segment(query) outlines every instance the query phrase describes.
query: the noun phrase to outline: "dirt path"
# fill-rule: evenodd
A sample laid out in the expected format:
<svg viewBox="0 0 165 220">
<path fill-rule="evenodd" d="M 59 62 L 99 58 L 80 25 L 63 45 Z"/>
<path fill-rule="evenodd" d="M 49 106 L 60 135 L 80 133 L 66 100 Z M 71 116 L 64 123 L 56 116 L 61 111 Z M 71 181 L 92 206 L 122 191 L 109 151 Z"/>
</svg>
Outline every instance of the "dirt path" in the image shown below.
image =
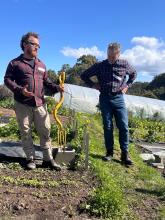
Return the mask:
<svg viewBox="0 0 165 220">
<path fill-rule="evenodd" d="M 10 109 L 8 109 L 0 107 L 0 115 L 7 116 L 15 116 L 15 114 L 14 110 Z"/>
<path fill-rule="evenodd" d="M 14 110 L 10 109 L 7 109 L 0 107 L 0 116 L 3 116 L 3 119 L 0 121 L 5 122 L 7 122 L 9 117 L 14 117 L 16 116 Z M 59 116 L 62 123 L 67 123 L 69 119 L 68 117 L 64 116 Z M 54 118 L 52 114 L 49 114 L 50 116 L 51 123 L 56 123 Z"/>
</svg>

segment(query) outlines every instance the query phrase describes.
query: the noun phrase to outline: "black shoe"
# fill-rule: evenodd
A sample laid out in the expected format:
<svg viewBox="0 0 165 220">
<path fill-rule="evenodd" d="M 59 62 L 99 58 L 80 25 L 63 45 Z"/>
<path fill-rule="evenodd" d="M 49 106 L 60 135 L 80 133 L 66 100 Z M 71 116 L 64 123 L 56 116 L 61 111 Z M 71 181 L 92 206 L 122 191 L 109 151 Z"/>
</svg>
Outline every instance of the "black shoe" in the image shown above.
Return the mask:
<svg viewBox="0 0 165 220">
<path fill-rule="evenodd" d="M 26 163 L 26 167 L 28 170 L 32 170 L 36 168 L 36 164 L 35 164 L 34 160 L 27 160 Z"/>
<path fill-rule="evenodd" d="M 58 165 L 53 159 L 49 161 L 43 161 L 42 166 L 44 168 L 49 168 L 53 170 L 60 171 L 61 171 L 61 167 L 62 166 Z"/>
<path fill-rule="evenodd" d="M 121 161 L 126 165 L 133 165 L 133 162 L 130 158 L 128 152 L 122 152 L 121 155 Z"/>
<path fill-rule="evenodd" d="M 105 161 L 111 161 L 113 157 L 113 154 L 111 153 L 107 153 L 102 159 Z"/>
</svg>

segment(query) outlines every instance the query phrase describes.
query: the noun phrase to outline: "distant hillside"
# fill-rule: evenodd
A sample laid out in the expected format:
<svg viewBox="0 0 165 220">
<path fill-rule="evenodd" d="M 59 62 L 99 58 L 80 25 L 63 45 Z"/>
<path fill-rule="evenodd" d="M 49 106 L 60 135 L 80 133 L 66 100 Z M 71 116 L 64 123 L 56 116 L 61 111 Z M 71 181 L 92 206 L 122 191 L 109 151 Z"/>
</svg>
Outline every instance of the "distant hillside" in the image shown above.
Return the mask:
<svg viewBox="0 0 165 220">
<path fill-rule="evenodd" d="M 158 75 L 148 84 L 147 88 L 150 89 L 154 90 L 154 89 L 162 87 L 165 87 L 165 73 L 163 73 Z"/>
<path fill-rule="evenodd" d="M 165 73 L 164 73 L 157 75 L 150 83 L 144 82 L 135 82 L 129 90 L 128 94 L 135 95 L 144 96 L 146 97 L 158 99 L 165 100 Z"/>
</svg>

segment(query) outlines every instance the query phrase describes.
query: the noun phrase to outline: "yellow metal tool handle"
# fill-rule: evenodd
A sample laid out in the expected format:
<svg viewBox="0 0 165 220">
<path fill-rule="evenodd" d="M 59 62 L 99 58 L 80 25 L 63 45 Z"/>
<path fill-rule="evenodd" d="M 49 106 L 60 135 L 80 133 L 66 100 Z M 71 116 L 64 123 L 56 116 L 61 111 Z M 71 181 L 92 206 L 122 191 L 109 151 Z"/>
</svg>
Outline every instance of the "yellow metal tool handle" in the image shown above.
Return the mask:
<svg viewBox="0 0 165 220">
<path fill-rule="evenodd" d="M 54 118 L 55 119 L 60 130 L 63 130 L 63 126 L 60 120 L 57 115 L 57 112 L 59 108 L 60 108 L 63 103 L 64 99 L 64 93 L 62 92 L 60 92 L 60 98 L 59 102 L 57 102 L 53 110 L 53 114 Z M 59 79 L 60 84 L 58 84 L 62 87 L 64 86 L 65 76 L 65 72 L 61 72 L 59 78 Z"/>
<path fill-rule="evenodd" d="M 61 86 L 63 86 L 65 81 L 65 72 L 61 72 L 60 76 L 59 77 L 59 81 Z"/>
</svg>

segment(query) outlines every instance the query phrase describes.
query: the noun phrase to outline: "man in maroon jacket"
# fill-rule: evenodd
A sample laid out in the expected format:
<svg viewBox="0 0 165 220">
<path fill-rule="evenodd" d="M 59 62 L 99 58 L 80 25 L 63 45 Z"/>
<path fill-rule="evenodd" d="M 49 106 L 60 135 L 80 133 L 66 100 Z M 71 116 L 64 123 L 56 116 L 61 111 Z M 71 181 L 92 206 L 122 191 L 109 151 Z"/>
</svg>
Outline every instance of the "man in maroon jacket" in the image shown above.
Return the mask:
<svg viewBox="0 0 165 220">
<path fill-rule="evenodd" d="M 36 165 L 34 160 L 35 158 L 35 152 L 32 139 L 31 132 L 31 126 L 33 122 L 35 126 L 40 137 L 40 145 L 42 149 L 43 153 L 43 160 L 42 167 L 45 167 L 57 170 L 61 170 L 61 168 L 53 159 L 51 147 L 50 132 L 50 121 L 44 99 L 44 85 L 50 89 L 55 93 L 63 91 L 63 88 L 51 82 L 48 77 L 45 65 L 42 61 L 37 58 L 38 50 L 40 48 L 39 41 L 39 37 L 37 33 L 29 32 L 23 36 L 20 45 L 24 53 L 11 61 L 8 66 L 6 72 L 4 79 L 5 85 L 14 93 L 15 105 L 15 111 L 21 134 L 22 145 L 27 159 L 27 165 L 26 163 L 28 169 L 35 169 Z"/>
</svg>

